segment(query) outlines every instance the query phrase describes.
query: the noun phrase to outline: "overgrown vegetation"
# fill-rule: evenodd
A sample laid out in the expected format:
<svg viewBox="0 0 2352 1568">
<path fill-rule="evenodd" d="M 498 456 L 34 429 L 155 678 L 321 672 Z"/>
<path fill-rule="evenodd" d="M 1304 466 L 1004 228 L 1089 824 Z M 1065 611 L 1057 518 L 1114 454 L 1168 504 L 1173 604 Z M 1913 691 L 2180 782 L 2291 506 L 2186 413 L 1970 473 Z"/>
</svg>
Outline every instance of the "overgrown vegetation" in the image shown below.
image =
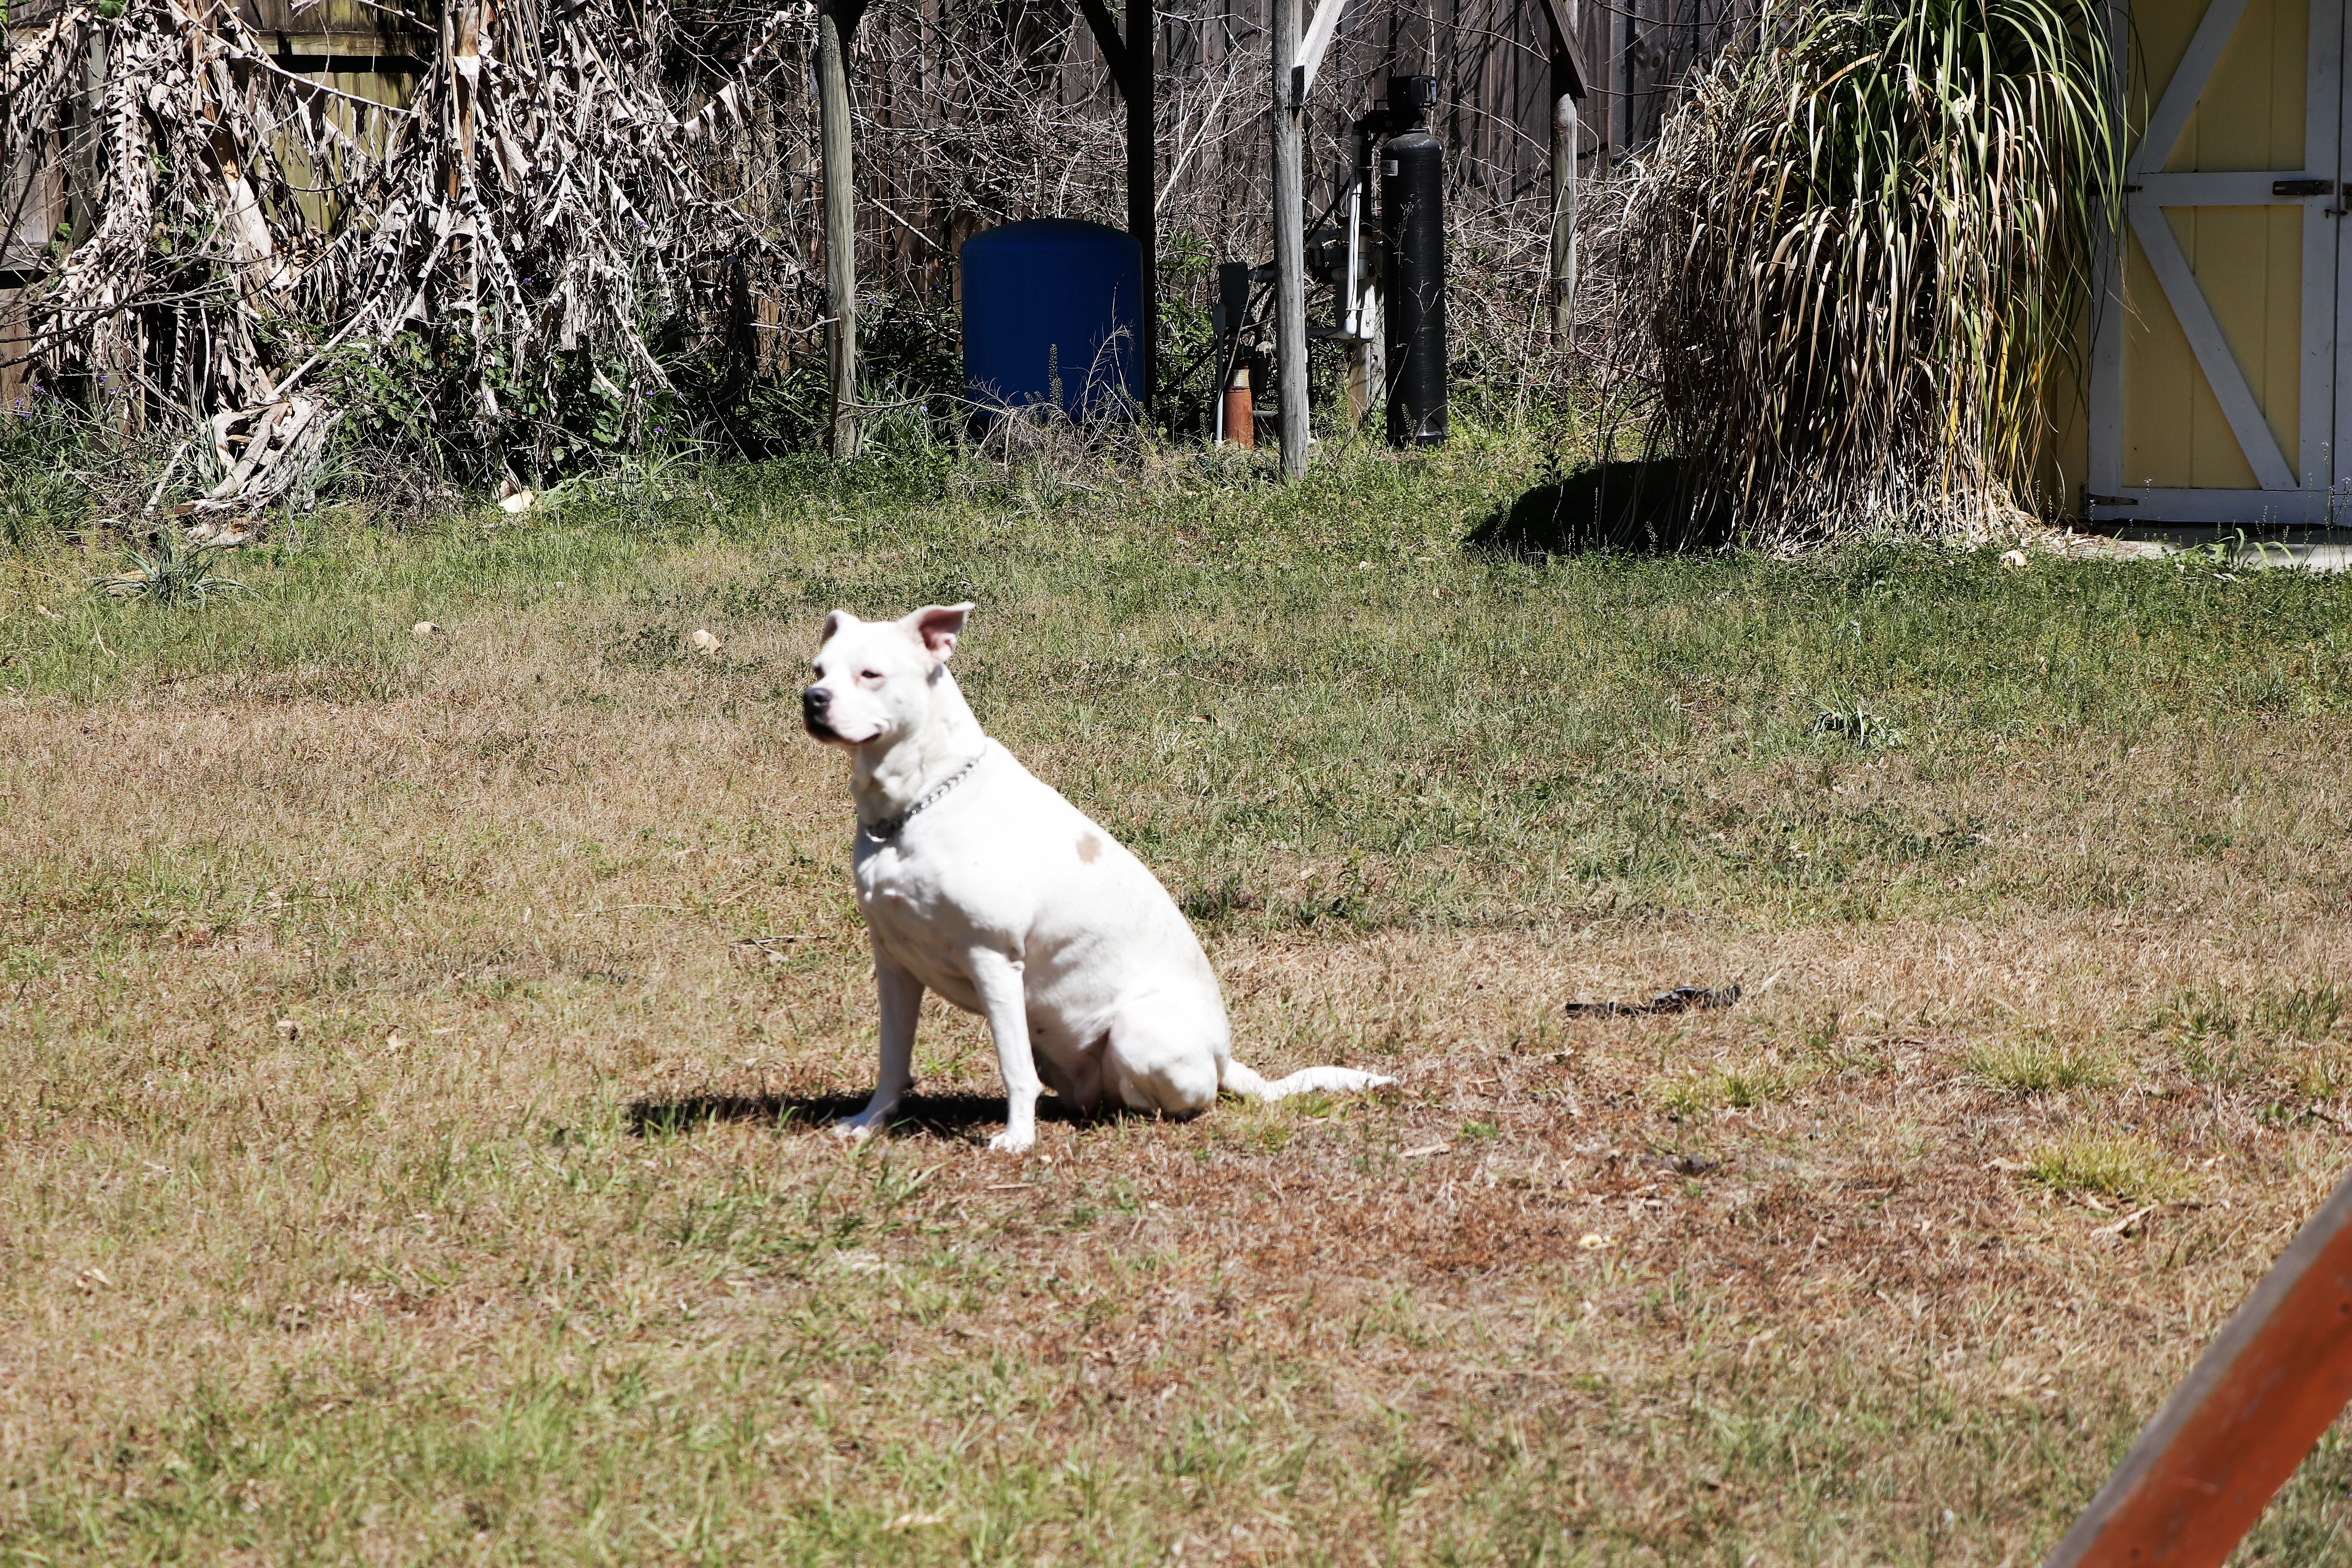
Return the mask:
<svg viewBox="0 0 2352 1568">
<path fill-rule="evenodd" d="M 235 514 L 360 499 L 394 521 L 507 485 L 536 489 L 681 442 L 756 458 L 805 449 L 830 413 L 816 191 L 815 11 L 706 0 L 369 5 L 331 24 L 352 68 L 330 71 L 248 12 L 179 0 L 31 0 L 0 16 L 0 206 L 12 285 L 0 337 L 14 415 L 54 402 L 85 415 L 105 468 L 150 468 L 132 527 L 170 508 Z M 881 0 L 848 10 L 863 405 L 886 446 L 944 440 L 962 423 L 955 274 L 959 244 L 983 227 L 1040 215 L 1124 222 L 1124 111 L 1078 8 Z M 1269 85 L 1257 24 L 1213 5 L 1160 10 L 1161 424 L 1196 434 L 1213 376 L 1203 341 L 1215 261 L 1263 259 L 1271 240 L 1263 122 Z M 1494 90 L 1527 42 L 1482 32 L 1445 54 L 1463 129 L 1450 120 L 1455 346 L 1475 402 L 1491 412 L 1560 390 L 1568 361 L 1530 334 L 1549 229 L 1538 140 L 1493 134 Z M 1384 80 L 1396 26 L 1426 26 L 1402 0 L 1360 0 L 1313 94 L 1312 200 Z"/>
<path fill-rule="evenodd" d="M 2102 7 L 2086 0 L 1771 0 L 1747 42 L 1699 76 L 1654 147 L 1632 163 L 1610 263 L 1626 347 L 1648 396 L 1644 438 L 1679 458 L 1697 526 L 1776 545 L 1883 531 L 1980 539 L 2013 527 L 2034 510 L 2034 468 L 2047 434 L 2042 398 L 2089 298 L 2095 247 L 2119 210 L 2122 133 Z"/>
</svg>

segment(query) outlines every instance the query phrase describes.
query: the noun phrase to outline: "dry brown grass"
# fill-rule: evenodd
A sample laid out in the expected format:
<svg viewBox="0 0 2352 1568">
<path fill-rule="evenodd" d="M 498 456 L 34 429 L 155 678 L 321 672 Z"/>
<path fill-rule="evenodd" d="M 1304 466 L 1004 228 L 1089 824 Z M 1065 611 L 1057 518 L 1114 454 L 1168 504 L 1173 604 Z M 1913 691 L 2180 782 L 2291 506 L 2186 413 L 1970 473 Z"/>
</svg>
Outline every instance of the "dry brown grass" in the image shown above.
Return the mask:
<svg viewBox="0 0 2352 1568">
<path fill-rule="evenodd" d="M 1034 1160 L 988 1157 L 998 1086 L 973 1023 L 927 1014 L 911 1125 L 859 1154 L 819 1129 L 871 1075 L 870 981 L 847 886 L 838 769 L 729 665 L 647 668 L 593 656 L 600 600 L 472 621 L 385 696 L 329 702 L 257 679 L 0 704 L 0 868 L 8 887 L 0 1034 L 0 1561 L 2029 1563 L 2042 1552 L 2345 1162 L 2345 850 L 2329 801 L 2343 731 L 2329 718 L 2153 735 L 2135 753 L 2092 736 L 2021 738 L 1981 757 L 1728 762 L 1709 786 L 1758 804 L 1813 781 L 1921 815 L 1996 824 L 1965 870 L 1999 898 L 1851 920 L 1759 890 L 1615 913 L 1605 900 L 1512 921 L 1475 843 L 1391 868 L 1403 886 L 1451 858 L 1465 920 L 1385 925 L 1273 918 L 1319 863 L 1306 849 L 1169 865 L 1188 889 L 1262 863 L 1212 929 L 1245 1054 L 1265 1071 L 1330 1059 L 1400 1071 L 1383 1096 L 1218 1111 L 1194 1123 L 1046 1121 Z M 2260 1538 L 2275 1561 L 2335 1564 L 2350 1456 L 2333 1437 Z M 1748 994 L 1728 1012 L 1570 1021 L 1560 1003 L 1735 979 Z M 984 714 L 1049 777 L 1087 779 L 1086 737 L 1003 695 Z M 2034 1050 L 2095 1054 L 2107 1072 L 2053 1088 L 1985 1070 Z M 2170 1184 L 2064 1178 L 2053 1149 L 2127 1150 Z M 730 629 L 730 659 L 787 656 L 782 623 Z M 2154 825 L 2222 818 L 2231 843 L 2202 855 Z M 1095 806 L 1150 817 L 1148 783 Z"/>
</svg>

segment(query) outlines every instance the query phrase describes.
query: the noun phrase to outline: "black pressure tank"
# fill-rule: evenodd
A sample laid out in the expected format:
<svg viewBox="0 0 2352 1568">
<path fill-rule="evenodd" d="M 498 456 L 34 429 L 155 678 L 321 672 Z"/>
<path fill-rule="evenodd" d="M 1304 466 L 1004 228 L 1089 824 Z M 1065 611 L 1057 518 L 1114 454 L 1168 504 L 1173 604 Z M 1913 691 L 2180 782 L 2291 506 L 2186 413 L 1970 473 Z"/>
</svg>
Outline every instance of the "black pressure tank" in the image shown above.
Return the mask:
<svg viewBox="0 0 2352 1568">
<path fill-rule="evenodd" d="M 1426 129 L 1427 113 L 1436 98 L 1433 76 L 1391 77 L 1388 100 L 1389 123 L 1398 130 L 1381 147 L 1381 227 L 1387 254 L 1389 284 L 1386 315 L 1387 432 L 1391 446 L 1443 444 L 1446 437 L 1448 362 L 1445 311 L 1443 143 Z"/>
</svg>

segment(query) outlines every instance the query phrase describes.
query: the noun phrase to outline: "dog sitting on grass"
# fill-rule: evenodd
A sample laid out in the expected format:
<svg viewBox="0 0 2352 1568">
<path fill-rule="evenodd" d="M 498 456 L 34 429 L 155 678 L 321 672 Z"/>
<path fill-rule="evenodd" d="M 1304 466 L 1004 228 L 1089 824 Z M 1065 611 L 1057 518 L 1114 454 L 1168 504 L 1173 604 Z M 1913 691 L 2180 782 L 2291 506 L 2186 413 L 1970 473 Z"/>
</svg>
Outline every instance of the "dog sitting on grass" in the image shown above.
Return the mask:
<svg viewBox="0 0 2352 1568">
<path fill-rule="evenodd" d="M 1135 1110 L 1188 1117 L 1210 1109 L 1221 1090 L 1255 1099 L 1371 1089 L 1395 1080 L 1361 1071 L 1317 1066 L 1270 1082 L 1232 1058 L 1229 1022 L 1216 978 L 1197 937 L 1162 885 L 1134 856 L 983 733 L 947 667 L 972 605 L 928 606 L 894 622 L 865 622 L 842 610 L 828 616 L 802 710 L 809 733 L 850 753 L 857 822 L 854 859 L 856 897 L 871 936 L 879 1002 L 880 1064 L 877 1086 L 864 1111 L 835 1125 L 841 1136 L 863 1139 L 887 1125 L 908 1089 L 919 1005 L 926 987 L 988 1021 L 1008 1099 L 1006 1126 L 989 1147 L 1011 1153 L 1032 1148 L 1042 1087 L 1082 1111 L 1112 1100 Z"/>
</svg>

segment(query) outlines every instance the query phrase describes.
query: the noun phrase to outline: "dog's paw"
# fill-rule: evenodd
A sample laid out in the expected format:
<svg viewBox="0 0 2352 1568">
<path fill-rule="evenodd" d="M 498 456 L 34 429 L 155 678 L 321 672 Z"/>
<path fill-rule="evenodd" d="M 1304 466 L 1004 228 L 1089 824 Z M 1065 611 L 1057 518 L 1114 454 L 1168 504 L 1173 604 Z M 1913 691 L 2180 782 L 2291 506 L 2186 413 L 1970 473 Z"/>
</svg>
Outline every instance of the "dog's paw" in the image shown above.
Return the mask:
<svg viewBox="0 0 2352 1568">
<path fill-rule="evenodd" d="M 992 1152 L 1023 1154 L 1033 1148 L 1035 1141 L 1034 1129 L 1018 1130 L 1009 1127 L 1005 1131 L 996 1135 L 990 1141 L 989 1148 Z"/>
<path fill-rule="evenodd" d="M 835 1136 L 845 1142 L 862 1142 L 872 1137 L 881 1125 L 881 1119 L 861 1115 L 837 1121 L 831 1129 Z"/>
</svg>

